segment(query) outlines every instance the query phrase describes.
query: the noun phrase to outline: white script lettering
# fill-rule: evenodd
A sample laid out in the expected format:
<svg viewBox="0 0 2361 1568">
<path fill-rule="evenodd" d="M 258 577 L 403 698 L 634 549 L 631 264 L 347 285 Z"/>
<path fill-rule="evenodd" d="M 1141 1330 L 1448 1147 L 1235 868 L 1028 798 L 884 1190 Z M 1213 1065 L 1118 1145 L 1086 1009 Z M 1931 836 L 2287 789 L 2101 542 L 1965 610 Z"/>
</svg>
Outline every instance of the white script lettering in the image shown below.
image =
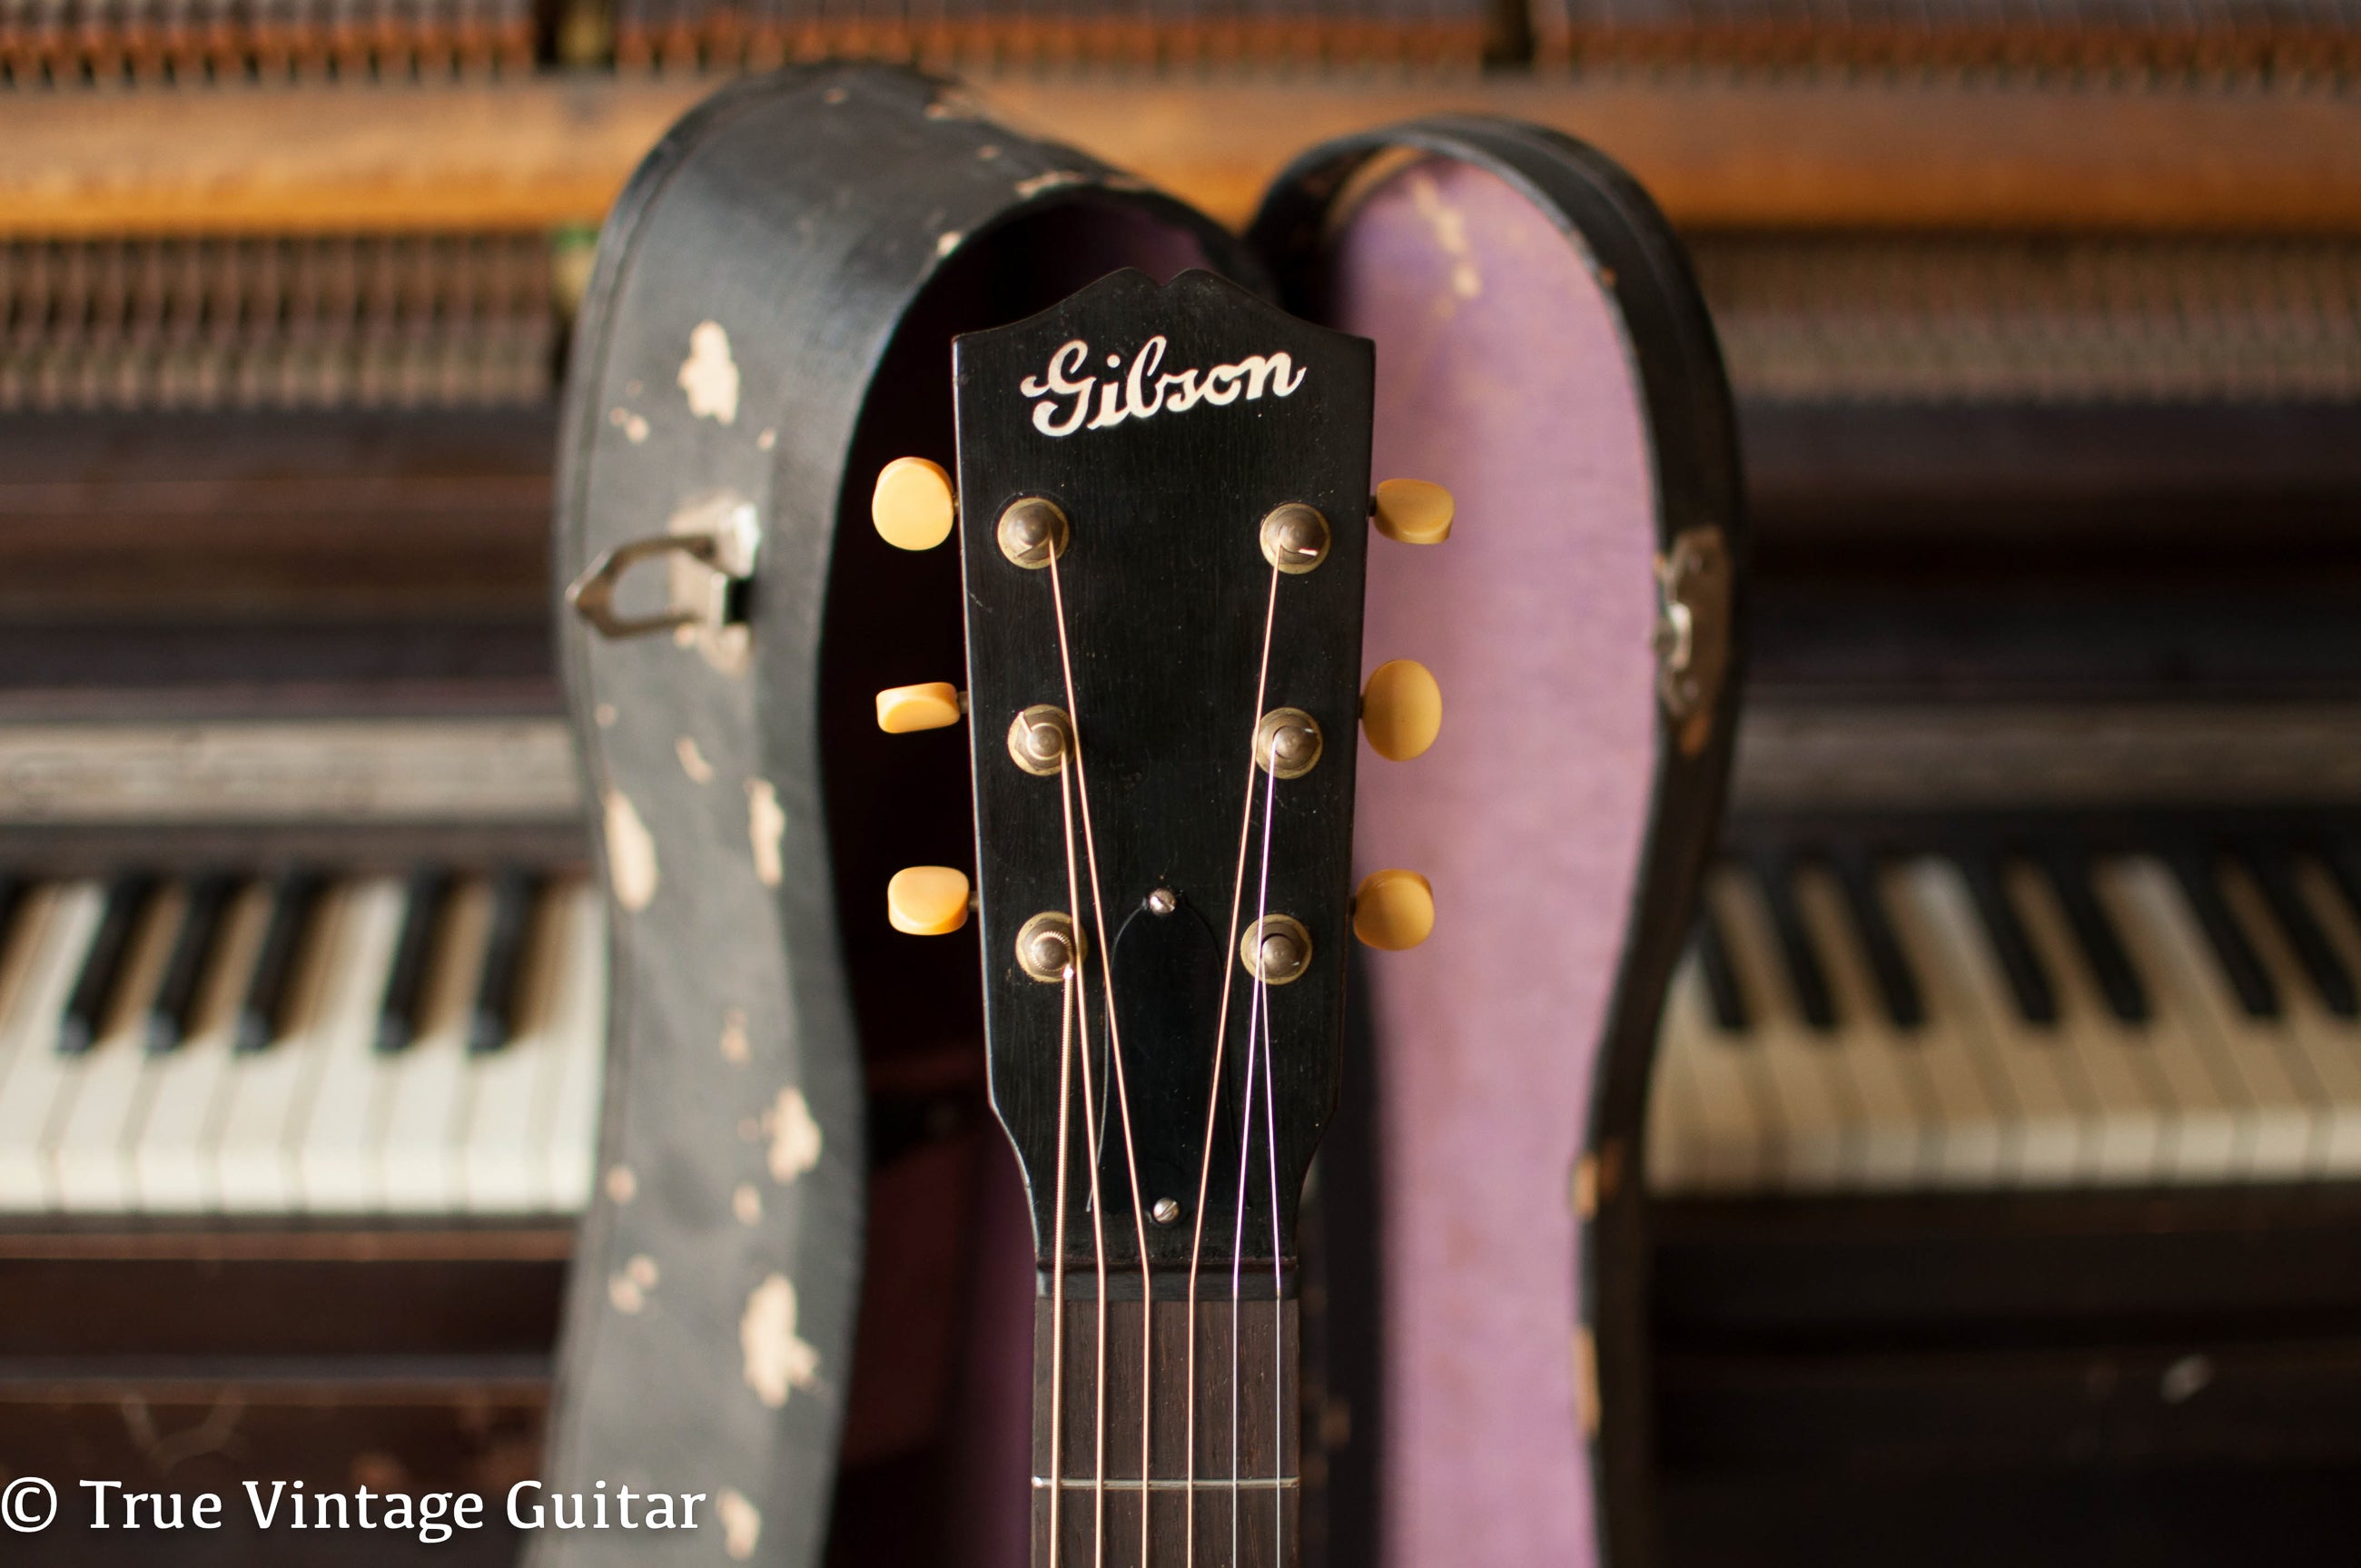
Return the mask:
<svg viewBox="0 0 2361 1568">
<path fill-rule="evenodd" d="M 1159 374 L 1169 345 L 1164 334 L 1156 334 L 1140 345 L 1121 379 L 1079 376 L 1092 356 L 1088 344 L 1081 339 L 1068 341 L 1051 354 L 1042 376 L 1024 378 L 1019 391 L 1033 403 L 1032 425 L 1041 433 L 1060 438 L 1084 428 L 1102 429 L 1170 411 L 1186 411 L 1202 402 L 1224 407 L 1239 400 L 1258 400 L 1268 394 L 1283 399 L 1295 393 L 1308 374 L 1308 367 L 1296 367 L 1288 353 L 1246 355 L 1236 362 Z M 1106 356 L 1110 370 L 1122 364 L 1119 356 Z"/>
</svg>

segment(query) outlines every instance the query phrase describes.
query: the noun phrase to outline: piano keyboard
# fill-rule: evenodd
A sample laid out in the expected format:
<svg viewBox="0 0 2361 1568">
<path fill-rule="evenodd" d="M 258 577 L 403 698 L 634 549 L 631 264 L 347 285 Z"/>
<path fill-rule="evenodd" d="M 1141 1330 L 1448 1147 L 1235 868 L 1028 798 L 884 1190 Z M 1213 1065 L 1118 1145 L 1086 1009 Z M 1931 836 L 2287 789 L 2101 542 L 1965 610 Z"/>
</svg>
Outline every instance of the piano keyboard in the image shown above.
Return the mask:
<svg viewBox="0 0 2361 1568">
<path fill-rule="evenodd" d="M 2256 839 L 2225 853 L 2169 836 L 2094 855 L 2065 849 L 2028 858 L 1980 848 L 1890 855 L 1772 853 L 1721 862 L 1709 876 L 1697 938 L 1668 995 L 1650 1105 L 1648 1180 L 1660 1195 L 2100 1188 L 2323 1181 L 2361 1176 L 2360 866 L 2344 846 L 2326 859 L 2298 839 Z"/>
<path fill-rule="evenodd" d="M 480 876 L 429 868 L 406 876 L 159 879 L 142 874 L 28 884 L 0 876 L 0 1212 L 110 1214 L 562 1215 L 585 1207 L 592 1180 L 605 1031 L 604 917 L 594 886 L 515 869 Z"/>
</svg>

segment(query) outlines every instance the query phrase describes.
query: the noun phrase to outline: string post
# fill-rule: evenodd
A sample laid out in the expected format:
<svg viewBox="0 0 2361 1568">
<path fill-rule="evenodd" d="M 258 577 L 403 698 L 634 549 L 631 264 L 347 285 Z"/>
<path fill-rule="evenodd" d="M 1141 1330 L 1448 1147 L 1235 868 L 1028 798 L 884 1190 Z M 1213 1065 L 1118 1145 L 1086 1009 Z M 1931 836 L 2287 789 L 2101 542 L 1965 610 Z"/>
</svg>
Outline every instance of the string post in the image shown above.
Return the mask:
<svg viewBox="0 0 2361 1568">
<path fill-rule="evenodd" d="M 1284 985 L 1301 977 L 1307 970 L 1312 952 L 1311 935 L 1300 922 L 1281 913 L 1261 916 L 1248 929 L 1240 945 L 1241 963 L 1256 980 L 1266 985 Z"/>
<path fill-rule="evenodd" d="M 1060 912 L 1042 912 L 1028 919 L 1020 928 L 1015 946 L 1018 966 L 1030 979 L 1046 983 L 1062 983 L 1079 965 L 1085 945 L 1069 916 Z"/>
</svg>

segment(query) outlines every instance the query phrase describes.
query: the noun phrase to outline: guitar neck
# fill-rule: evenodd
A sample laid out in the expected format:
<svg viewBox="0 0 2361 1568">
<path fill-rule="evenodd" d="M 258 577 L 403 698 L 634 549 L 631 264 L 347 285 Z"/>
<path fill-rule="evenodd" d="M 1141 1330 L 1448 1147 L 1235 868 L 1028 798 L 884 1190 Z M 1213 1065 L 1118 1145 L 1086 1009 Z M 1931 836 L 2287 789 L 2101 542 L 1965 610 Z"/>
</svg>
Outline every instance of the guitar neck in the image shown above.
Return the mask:
<svg viewBox="0 0 2361 1568">
<path fill-rule="evenodd" d="M 1294 1299 L 1265 1299 L 1230 1300 L 1225 1276 L 1204 1283 L 1220 1299 L 1143 1301 L 1069 1295 L 1062 1307 L 1046 1295 L 1037 1302 L 1033 1441 L 1032 1563 L 1042 1568 L 1294 1568 L 1301 1561 L 1300 1401 L 1298 1392 L 1298 1303 Z"/>
</svg>

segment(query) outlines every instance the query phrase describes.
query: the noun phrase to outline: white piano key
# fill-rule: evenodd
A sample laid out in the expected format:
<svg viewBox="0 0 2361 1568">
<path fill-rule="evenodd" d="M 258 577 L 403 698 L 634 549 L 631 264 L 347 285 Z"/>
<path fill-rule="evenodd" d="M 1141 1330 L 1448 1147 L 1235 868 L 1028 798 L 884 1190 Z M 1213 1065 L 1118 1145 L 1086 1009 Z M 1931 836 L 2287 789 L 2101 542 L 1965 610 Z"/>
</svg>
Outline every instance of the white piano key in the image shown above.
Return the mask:
<svg viewBox="0 0 2361 1568">
<path fill-rule="evenodd" d="M 291 1141 L 298 1207 L 313 1212 L 363 1213 L 379 1207 L 383 1193 L 379 1153 L 389 1099 L 398 1070 L 397 1059 L 375 1050 L 378 1018 L 405 909 L 405 888 L 401 879 L 386 878 L 359 882 L 348 891 L 336 956 L 317 1024 L 318 1076 Z"/>
<path fill-rule="evenodd" d="M 2297 1022 L 2330 1090 L 2334 1107 L 2324 1160 L 2324 1174 L 2344 1179 L 2361 1172 L 2361 1020 L 2337 1016 L 2321 1004 L 2317 993 L 2305 985 L 2306 1006 Z M 2325 869 L 2309 857 L 2301 857 L 2293 868 L 2298 892 L 2324 937 L 2350 973 L 2361 978 L 2361 925 Z M 2285 955 L 2284 938 L 2273 927 L 2274 952 Z"/>
<path fill-rule="evenodd" d="M 2235 1157 L 2226 1177 L 2232 1180 L 2269 1181 L 2300 1179 L 2325 1145 L 2325 1110 L 2319 1088 L 2292 1077 L 2275 1039 L 2252 1037 L 2234 1021 L 2243 1014 L 2168 866 L 2150 857 L 2132 857 L 2108 869 L 2124 901 L 2125 923 L 2137 927 L 2161 973 L 2148 977 L 2158 991 L 2170 991 L 2217 1064 L 2216 1076 L 2236 1083 L 2241 1098 Z"/>
<path fill-rule="evenodd" d="M 1782 971 L 1770 910 L 1758 886 L 1741 872 L 1724 867 L 1709 876 L 1707 894 L 1721 924 L 1732 968 L 1751 1007 L 1750 1052 L 1758 1068 L 1753 1081 L 1766 1091 L 1763 1120 L 1777 1128 L 1776 1185 L 1788 1190 L 1830 1190 L 1845 1186 L 1848 1176 L 1848 1132 L 1859 1120 L 1842 1058 L 1832 1038 L 1808 1026 L 1798 1010 L 1787 975 Z"/>
<path fill-rule="evenodd" d="M 2236 1014 L 2238 1025 L 2250 1029 L 2270 1028 L 2281 1036 L 2281 1051 L 2301 1057 L 2301 1069 L 2320 1089 L 2323 1107 L 2319 1146 L 2309 1176 L 2315 1179 L 2347 1179 L 2361 1173 L 2361 1024 L 2329 1013 L 2260 889 L 2243 867 L 2227 868 L 2221 882 L 2224 898 L 2246 930 L 2280 999 L 2280 1016 L 2275 1025 Z M 2351 927 L 2331 918 L 2318 918 L 2323 935 L 2351 970 L 2361 954 L 2339 936 L 2352 937 Z M 2298 896 L 2316 909 L 2321 901 L 2298 865 Z M 2327 880 L 2316 868 L 2311 868 L 2315 888 Z"/>
<path fill-rule="evenodd" d="M 2169 1175 L 2171 1100 L 2153 1053 L 2137 1029 L 2115 1016 L 2102 994 L 2055 887 L 2034 867 L 2016 864 L 2004 873 L 2028 941 L 2051 979 L 2058 1009 L 2058 1048 L 2072 1058 L 2092 1091 L 2095 1116 L 2087 1131 L 2088 1177 L 2096 1183 L 2119 1186 L 2156 1183 Z"/>
<path fill-rule="evenodd" d="M 55 1049 L 59 1020 L 103 911 L 104 889 L 95 882 L 78 882 L 37 893 L 38 906 L 28 903 L 22 924 L 32 949 L 20 991 L 11 997 L 0 1032 L 0 1211 L 45 1211 L 55 1205 L 54 1173 L 42 1141 L 49 1127 L 65 1113 L 80 1083 L 82 1059 L 61 1057 Z"/>
<path fill-rule="evenodd" d="M 2000 1184 L 2017 1187 L 2058 1187 L 2076 1184 L 2086 1169 L 2085 1132 L 2095 1119 L 2093 1097 L 2072 1058 L 2060 1048 L 2058 1030 L 2029 1025 L 2011 1003 L 2007 980 L 1982 928 L 1965 877 L 1950 861 L 1928 859 L 1914 865 L 1912 881 L 1930 933 L 1978 1016 L 1981 1027 L 1971 1031 L 2000 1084 L 2006 1106 Z"/>
<path fill-rule="evenodd" d="M 564 902 L 565 957 L 548 1025 L 557 1047 L 561 1071 L 542 1127 L 547 1180 L 547 1206 L 555 1212 L 578 1212 L 588 1205 L 595 1176 L 607 1040 L 607 942 L 603 898 L 593 883 L 574 883 Z"/>
<path fill-rule="evenodd" d="M 2001 1185 L 2010 1146 L 2005 1129 L 2014 1107 L 2006 1080 L 1996 1074 L 1985 1036 L 1987 1009 L 1971 994 L 1974 973 L 1962 968 L 1942 930 L 1957 919 L 1929 907 L 1926 888 L 1930 875 L 1945 874 L 1948 869 L 1930 858 L 1885 868 L 1878 877 L 1883 905 L 1901 950 L 1918 981 L 1925 1018 L 1913 1047 L 1926 1086 L 1934 1134 L 1929 1179 L 1944 1188 L 1980 1189 Z"/>
<path fill-rule="evenodd" d="M 1795 872 L 1794 891 L 1798 913 L 1820 958 L 1840 1027 L 1836 1047 L 1850 1069 L 1861 1121 L 1850 1132 L 1847 1187 L 1873 1192 L 1903 1190 L 1923 1184 L 1928 1176 L 1936 1144 L 1930 1091 L 1913 1036 L 1894 1025 L 1875 986 L 1839 884 L 1825 868 L 1806 865 Z"/>
<path fill-rule="evenodd" d="M 529 927 L 517 985 L 515 1034 L 500 1049 L 472 1058 L 473 1087 L 462 1158 L 466 1208 L 477 1213 L 519 1213 L 546 1209 L 552 1191 L 542 1119 L 556 1094 L 565 1060 L 555 1028 L 573 916 L 570 891 L 552 886 L 542 891 Z"/>
<path fill-rule="evenodd" d="M 382 1188 L 375 1206 L 403 1213 L 456 1212 L 463 1207 L 470 1069 L 465 1037 L 467 1015 L 481 970 L 491 916 L 491 890 L 481 878 L 468 878 L 455 885 L 440 923 L 421 1000 L 418 1032 L 408 1047 L 392 1055 L 379 1164 Z"/>
<path fill-rule="evenodd" d="M 153 1086 L 135 1146 L 136 1209 L 148 1212 L 211 1212 L 221 1207 L 214 1154 L 233 1078 L 232 1026 L 236 1007 L 259 949 L 269 914 L 269 889 L 258 883 L 243 889 L 224 912 L 222 930 L 198 998 L 189 1036 L 159 1062 L 152 1074 Z"/>
<path fill-rule="evenodd" d="M 2092 866 L 2092 889 L 2147 990 L 2149 1018 L 2137 1033 L 2165 1091 L 2169 1111 L 2164 1160 L 2174 1183 L 2198 1185 L 2232 1180 L 2241 1167 L 2250 1123 L 2250 1098 L 2242 1079 L 2231 1067 L 2211 1025 L 2192 1009 L 2177 969 L 2183 959 L 2169 945 L 2159 944 L 2144 909 L 2157 894 L 2179 895 L 2135 874 L 2127 861 L 2105 861 Z"/>
<path fill-rule="evenodd" d="M 55 1175 L 58 1207 L 68 1212 L 120 1213 L 131 1209 L 135 1190 L 135 1141 L 147 1099 L 164 1059 L 146 1051 L 146 1019 L 187 905 L 186 888 L 169 883 L 150 901 L 135 933 L 105 1014 L 98 1020 L 96 1036 L 80 1065 L 82 1080 L 71 1104 L 49 1130 L 49 1153 Z"/>
<path fill-rule="evenodd" d="M 224 1088 L 225 1103 L 207 1150 L 214 1168 L 214 1187 L 222 1211 L 233 1213 L 291 1212 L 300 1206 L 299 1147 L 304 1117 L 325 1066 L 327 1025 L 340 991 L 339 979 L 363 933 L 355 919 L 354 884 L 324 888 L 297 961 L 285 1007 L 286 1033 L 264 1049 L 234 1054 Z"/>
</svg>

